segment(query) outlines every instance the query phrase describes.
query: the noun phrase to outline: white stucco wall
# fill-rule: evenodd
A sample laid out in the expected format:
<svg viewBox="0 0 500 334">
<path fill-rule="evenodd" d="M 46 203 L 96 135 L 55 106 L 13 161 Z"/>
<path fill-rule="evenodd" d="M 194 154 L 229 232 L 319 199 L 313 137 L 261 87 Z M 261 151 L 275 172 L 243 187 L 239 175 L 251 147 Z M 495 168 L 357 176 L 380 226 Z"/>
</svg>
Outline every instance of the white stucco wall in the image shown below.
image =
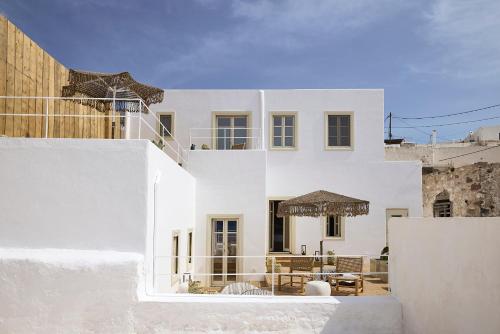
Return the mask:
<svg viewBox="0 0 500 334">
<path fill-rule="evenodd" d="M 266 155 L 264 151 L 190 151 L 190 158 L 189 171 L 196 179 L 196 228 L 195 255 L 210 255 L 210 242 L 211 232 L 209 216 L 241 216 L 240 225 L 240 255 L 253 256 L 261 256 L 261 258 L 240 260 L 240 272 L 261 273 L 265 272 L 266 237 Z M 201 273 L 210 273 L 209 261 L 205 259 L 198 259 L 196 263 L 196 272 Z"/>
<path fill-rule="evenodd" d="M 275 177 L 268 176 L 268 188 L 267 193 L 269 197 L 281 196 L 285 194 L 295 196 L 313 191 L 318 189 L 322 189 L 370 201 L 370 215 L 347 218 L 345 222 L 345 240 L 338 240 L 324 239 L 324 251 L 334 249 L 336 254 L 370 255 L 377 256 L 385 245 L 386 233 L 386 208 L 407 208 L 410 216 L 422 216 L 421 179 L 421 168 L 419 163 L 408 162 L 340 163 L 317 161 L 313 164 L 300 159 L 296 159 L 283 166 L 270 166 L 268 173 Z M 308 253 L 313 255 L 315 250 L 319 250 L 319 242 L 324 236 L 324 226 L 320 218 L 308 218 L 296 217 L 296 233 L 295 248 L 298 253 L 301 244 L 306 244 Z M 286 168 L 287 164 L 294 168 Z"/>
<path fill-rule="evenodd" d="M 389 262 L 389 276 L 392 294 L 403 304 L 404 332 L 408 334 L 427 333 L 500 333 L 500 319 L 497 314 L 500 307 L 500 268 L 498 264 L 498 256 L 500 252 L 500 218 L 413 218 L 407 219 L 395 218 L 391 219 L 389 230 L 390 253 Z"/>
<path fill-rule="evenodd" d="M 254 159 L 254 152 L 244 151 L 190 151 L 188 169 L 198 181 L 197 210 L 196 226 L 200 235 L 206 238 L 207 215 L 211 213 L 250 213 L 252 222 L 252 233 L 245 229 L 245 255 L 249 255 L 247 246 L 250 241 L 263 255 L 268 249 L 268 233 L 267 200 L 290 197 L 321 189 L 370 200 L 370 216 L 353 218 L 347 220 L 344 240 L 325 240 L 325 249 L 334 249 L 339 254 L 378 254 L 385 244 L 385 208 L 408 208 L 410 216 L 421 216 L 421 165 L 417 162 L 384 162 L 384 91 L 379 89 L 355 90 L 297 90 L 167 90 L 164 103 L 152 106 L 152 111 L 175 112 L 175 136 L 182 142 L 189 142 L 189 129 L 213 127 L 213 112 L 251 112 L 252 127 L 261 128 L 264 123 L 263 159 Z M 325 150 L 325 112 L 353 112 L 353 150 Z M 269 119 L 272 112 L 294 112 L 297 116 L 297 149 L 285 151 L 269 150 Z M 315 221 L 311 223 L 296 218 L 294 248 L 295 253 L 299 252 L 301 244 L 307 244 L 309 254 L 318 249 L 323 227 Z M 264 187 L 265 194 L 262 200 L 262 187 L 257 201 L 251 193 L 256 186 Z M 203 255 L 208 252 L 198 237 L 196 254 Z M 262 123 L 262 92 L 265 116 Z"/>
<path fill-rule="evenodd" d="M 471 136 L 477 141 L 499 141 L 500 139 L 500 125 L 492 125 L 494 126 L 489 126 L 481 127 L 474 131 L 473 135 Z"/>
<path fill-rule="evenodd" d="M 237 298 L 231 302 L 227 299 L 218 300 L 208 296 L 206 300 L 195 302 L 185 297 L 180 302 L 160 300 L 146 302 L 136 298 L 140 277 L 141 255 L 132 253 L 99 251 L 95 252 L 58 250 L 0 250 L 0 328 L 0 333 L 101 333 L 110 334 L 126 333 L 229 332 L 303 333 L 307 332 L 372 334 L 401 333 L 402 321 L 400 304 L 393 297 L 351 297 L 281 298 L 271 299 L 264 297 Z"/>
<path fill-rule="evenodd" d="M 261 128 L 260 105 L 259 94 L 259 90 L 165 90 L 165 100 L 159 104 L 151 105 L 150 109 L 154 112 L 171 112 L 175 113 L 175 124 L 174 128 L 175 136 L 186 148 L 189 148 L 189 130 L 193 128 L 210 128 L 214 127 L 213 120 L 213 112 L 251 112 L 251 123 L 248 127 Z M 197 134 L 203 136 L 211 133 L 205 131 L 200 133 L 200 130 Z M 206 142 L 211 148 L 211 142 L 208 138 Z"/>
<path fill-rule="evenodd" d="M 0 247 L 41 248 L 58 248 L 136 252 L 146 256 L 145 269 L 148 275 L 148 291 L 163 292 L 175 290 L 176 286 L 172 286 L 170 279 L 173 231 L 179 232 L 180 273 L 187 272 L 187 231 L 194 228 L 195 196 L 195 180 L 189 173 L 147 140 L 96 140 L 0 138 L 0 240 Z M 158 183 L 155 197 L 155 182 L 158 178 Z M 153 269 L 153 248 L 155 264 Z"/>
<path fill-rule="evenodd" d="M 148 225 L 149 229 L 148 238 L 148 254 L 147 259 L 151 260 L 154 248 L 154 273 L 149 277 L 154 277 L 154 292 L 171 292 L 176 291 L 178 282 L 182 281 L 182 273 L 191 271 L 192 266 L 187 264 L 188 244 L 188 232 L 193 231 L 193 242 L 197 235 L 194 224 L 195 214 L 195 181 L 194 177 L 152 144 L 148 144 L 147 176 L 148 196 Z M 172 246 L 172 239 L 175 232 L 179 237 L 179 276 L 171 276 L 172 260 L 173 251 Z"/>
<path fill-rule="evenodd" d="M 101 140 L 0 138 L 0 247 L 100 249 L 105 250 L 130 251 L 144 253 L 146 238 L 146 146 L 146 141 L 111 141 Z"/>
</svg>

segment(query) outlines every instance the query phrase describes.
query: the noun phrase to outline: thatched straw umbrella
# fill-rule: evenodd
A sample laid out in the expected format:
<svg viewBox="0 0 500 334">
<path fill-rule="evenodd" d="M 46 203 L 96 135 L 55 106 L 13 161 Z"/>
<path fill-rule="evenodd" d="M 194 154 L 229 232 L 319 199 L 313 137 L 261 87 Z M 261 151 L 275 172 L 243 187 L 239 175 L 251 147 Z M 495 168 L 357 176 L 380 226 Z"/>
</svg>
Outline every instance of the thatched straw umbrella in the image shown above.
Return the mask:
<svg viewBox="0 0 500 334">
<path fill-rule="evenodd" d="M 159 103 L 163 101 L 164 93 L 162 89 L 143 84 L 135 81 L 129 72 L 113 73 L 106 73 L 82 71 L 70 69 L 69 74 L 69 85 L 63 87 L 62 92 L 62 97 L 68 97 L 107 98 L 114 99 L 111 101 L 103 101 L 82 99 L 82 103 L 89 105 L 101 111 L 105 111 L 111 109 L 122 112 L 138 112 L 142 111 L 138 102 L 134 101 L 125 101 L 122 99 L 140 99 L 148 106 L 153 103 Z"/>
<path fill-rule="evenodd" d="M 320 190 L 287 200 L 279 203 L 277 215 L 280 217 L 287 216 L 300 216 L 317 217 L 333 215 L 345 216 L 349 217 L 361 215 L 367 215 L 369 212 L 369 201 L 354 198 L 322 190 Z M 321 239 L 320 244 L 320 269 L 323 273 L 323 242 Z"/>
</svg>

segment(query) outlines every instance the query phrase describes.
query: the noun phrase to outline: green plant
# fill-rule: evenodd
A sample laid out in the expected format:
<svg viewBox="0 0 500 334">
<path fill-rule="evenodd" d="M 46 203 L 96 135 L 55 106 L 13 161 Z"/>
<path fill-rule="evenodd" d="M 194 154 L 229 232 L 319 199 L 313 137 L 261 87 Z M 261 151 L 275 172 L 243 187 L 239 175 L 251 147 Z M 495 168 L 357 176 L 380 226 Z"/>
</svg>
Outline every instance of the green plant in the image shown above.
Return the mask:
<svg viewBox="0 0 500 334">
<path fill-rule="evenodd" d="M 163 139 L 159 139 L 158 141 L 152 140 L 152 143 L 156 145 L 160 150 L 164 150 L 162 149 L 166 146 L 165 145 L 163 141 Z"/>
<path fill-rule="evenodd" d="M 389 248 L 390 247 L 386 246 L 382 249 L 380 259 L 381 260 L 387 261 L 388 259 L 389 252 Z"/>
<path fill-rule="evenodd" d="M 333 249 L 329 251 L 327 251 L 327 264 L 330 265 L 334 265 L 335 263 L 335 253 Z"/>
<path fill-rule="evenodd" d="M 193 294 L 204 294 L 205 292 L 201 286 L 200 287 L 201 283 L 200 281 L 191 281 L 189 282 L 188 293 Z"/>
</svg>

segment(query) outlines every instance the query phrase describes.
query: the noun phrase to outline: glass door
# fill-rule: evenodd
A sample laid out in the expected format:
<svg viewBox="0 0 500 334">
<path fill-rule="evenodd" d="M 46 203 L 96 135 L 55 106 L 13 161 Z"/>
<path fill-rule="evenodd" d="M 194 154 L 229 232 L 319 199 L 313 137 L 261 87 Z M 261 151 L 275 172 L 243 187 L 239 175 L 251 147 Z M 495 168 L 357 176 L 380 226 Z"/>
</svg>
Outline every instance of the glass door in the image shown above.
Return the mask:
<svg viewBox="0 0 500 334">
<path fill-rule="evenodd" d="M 227 150 L 236 148 L 241 149 L 247 149 L 249 144 L 248 125 L 247 116 L 240 116 L 218 115 L 216 118 L 216 123 L 217 127 L 216 132 L 216 148 L 219 150 Z"/>
<path fill-rule="evenodd" d="M 213 285 L 225 285 L 229 283 L 237 281 L 238 263 L 238 259 L 234 256 L 238 255 L 238 219 L 212 219 L 212 257 L 212 274 L 213 272 L 211 283 Z"/>
</svg>

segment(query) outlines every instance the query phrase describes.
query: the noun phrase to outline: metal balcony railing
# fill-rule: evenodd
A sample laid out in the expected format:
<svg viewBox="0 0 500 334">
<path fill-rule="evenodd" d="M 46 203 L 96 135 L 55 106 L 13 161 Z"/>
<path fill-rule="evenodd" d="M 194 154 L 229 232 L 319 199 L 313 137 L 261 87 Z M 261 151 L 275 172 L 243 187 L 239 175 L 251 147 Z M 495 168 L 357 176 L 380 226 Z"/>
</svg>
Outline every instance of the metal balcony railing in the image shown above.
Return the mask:
<svg viewBox="0 0 500 334">
<path fill-rule="evenodd" d="M 386 295 L 390 293 L 388 282 L 387 257 L 381 260 L 379 255 L 268 255 L 266 256 L 155 256 L 153 263 L 153 285 L 155 291 L 169 289 L 171 293 L 249 296 L 250 295 L 267 296 L 304 296 L 307 282 L 312 281 L 319 281 L 328 282 L 332 296 L 339 295 Z M 370 262 L 370 271 L 349 263 L 349 259 L 358 259 L 361 257 Z M 344 259 L 344 264 L 341 268 L 337 267 L 336 258 Z M 380 261 L 385 265 L 380 267 L 373 264 L 371 260 Z M 323 258 L 323 270 L 321 271 L 320 258 Z"/>
<path fill-rule="evenodd" d="M 21 96 L 0 96 L 0 135 L 11 137 L 51 138 L 114 139 L 149 139 L 168 155 L 181 165 L 185 165 L 187 161 L 187 151 L 173 135 L 161 123 L 157 115 L 151 111 L 143 101 L 139 99 L 85 98 L 81 97 L 43 97 Z M 138 102 L 140 112 L 120 113 L 112 109 L 102 113 L 90 105 L 100 102 L 107 103 Z"/>
<path fill-rule="evenodd" d="M 262 142 L 260 128 L 228 127 L 221 127 L 217 128 L 193 128 L 189 129 L 190 147 L 193 150 L 258 150 L 262 149 Z"/>
</svg>

